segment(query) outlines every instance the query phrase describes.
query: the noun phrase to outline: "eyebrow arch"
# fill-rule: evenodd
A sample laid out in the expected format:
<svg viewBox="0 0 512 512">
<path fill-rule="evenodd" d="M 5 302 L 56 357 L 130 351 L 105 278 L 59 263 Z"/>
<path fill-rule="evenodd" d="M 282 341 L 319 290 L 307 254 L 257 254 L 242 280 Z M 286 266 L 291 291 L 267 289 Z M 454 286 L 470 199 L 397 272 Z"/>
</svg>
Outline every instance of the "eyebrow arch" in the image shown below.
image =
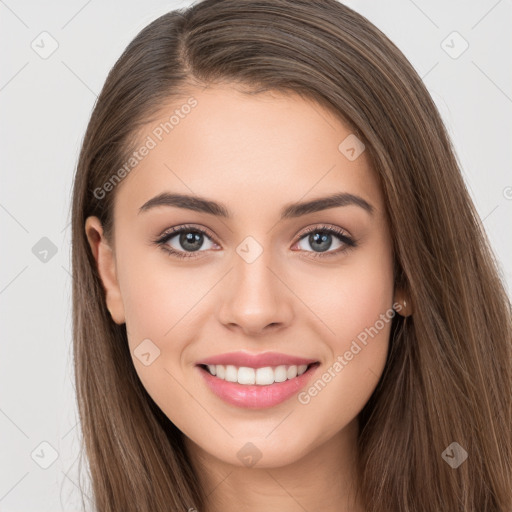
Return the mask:
<svg viewBox="0 0 512 512">
<path fill-rule="evenodd" d="M 164 192 L 150 199 L 139 208 L 139 214 L 158 206 L 165 206 L 176 207 L 205 213 L 224 218 L 229 219 L 233 217 L 228 208 L 222 204 L 205 198 L 183 194 Z M 297 218 L 298 217 L 332 208 L 353 205 L 357 206 L 361 208 L 371 215 L 373 215 L 374 207 L 360 196 L 348 193 L 337 193 L 332 195 L 305 202 L 292 203 L 287 205 L 281 210 L 280 215 L 281 219 Z"/>
</svg>

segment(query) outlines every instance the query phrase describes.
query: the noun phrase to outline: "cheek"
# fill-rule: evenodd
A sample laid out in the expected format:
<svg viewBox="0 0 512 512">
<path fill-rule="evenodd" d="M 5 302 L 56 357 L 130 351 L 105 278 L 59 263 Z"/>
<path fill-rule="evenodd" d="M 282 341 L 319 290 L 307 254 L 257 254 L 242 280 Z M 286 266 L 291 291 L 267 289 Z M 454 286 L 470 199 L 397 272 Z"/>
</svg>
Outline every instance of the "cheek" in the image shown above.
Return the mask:
<svg viewBox="0 0 512 512">
<path fill-rule="evenodd" d="M 118 274 L 126 317 L 126 324 L 131 344 L 135 344 L 139 340 L 146 338 L 162 341 L 171 336 L 174 327 L 193 305 L 194 299 L 200 292 L 195 281 L 191 283 L 191 273 L 169 263 L 163 251 L 155 247 L 147 247 L 140 243 L 132 246 L 126 245 L 121 248 L 119 252 L 121 256 L 118 263 Z"/>
<path fill-rule="evenodd" d="M 120 261 L 118 278 L 122 284 L 121 290 L 124 304 L 129 348 L 135 369 L 148 392 L 157 403 L 163 403 L 173 396 L 172 407 L 177 410 L 186 405 L 186 401 L 180 405 L 183 392 L 179 384 L 182 380 L 183 367 L 188 354 L 187 350 L 192 340 L 197 337 L 198 327 L 205 322 L 204 309 L 209 307 L 209 291 L 218 279 L 217 274 L 211 270 L 192 269 L 184 265 L 171 264 L 164 253 L 158 250 L 141 250 L 134 247 L 127 253 L 131 256 Z M 152 362 L 146 366 L 144 359 L 138 356 L 149 353 Z M 198 320 L 200 314 L 204 315 Z"/>
<path fill-rule="evenodd" d="M 132 342 L 141 337 L 160 339 L 172 326 L 172 313 L 178 295 L 174 289 L 176 284 L 170 277 L 163 274 L 156 268 L 146 264 L 143 260 L 133 257 L 125 268 L 123 273 L 120 277 L 122 284 L 122 293 L 125 310 L 127 329 Z"/>
<path fill-rule="evenodd" d="M 320 414 L 341 399 L 346 409 L 346 418 L 338 420 L 342 423 L 357 414 L 371 395 L 384 368 L 388 349 L 391 324 L 395 314 L 392 309 L 393 291 L 393 264 L 392 253 L 387 244 L 383 243 L 358 253 L 353 252 L 353 256 L 333 271 L 318 268 L 303 281 L 305 287 L 299 292 L 321 321 L 316 323 L 322 330 L 329 355 L 311 393 L 307 392 L 302 403 L 311 403 L 310 413 Z"/>
<path fill-rule="evenodd" d="M 156 262 L 153 253 L 156 251 L 138 252 L 135 247 L 130 253 L 130 257 L 120 261 L 118 277 L 122 286 L 122 293 L 125 312 L 129 348 L 135 370 L 146 391 L 167 415 L 180 428 L 187 427 L 181 421 L 201 422 L 200 410 L 190 410 L 190 395 L 183 390 L 183 379 L 180 363 L 188 338 L 182 334 L 192 331 L 191 322 L 194 311 L 193 307 L 207 290 L 191 282 L 191 273 L 170 266 L 161 254 Z"/>
<path fill-rule="evenodd" d="M 299 401 L 308 415 L 319 419 L 318 425 L 327 424 L 332 426 L 318 435 L 327 437 L 354 418 L 361 410 L 372 394 L 384 369 L 388 350 L 391 325 L 395 314 L 392 309 L 393 287 L 393 263 L 391 251 L 379 246 L 372 250 L 361 252 L 352 264 L 342 267 L 325 281 L 327 293 L 322 297 L 320 293 L 315 292 L 318 314 L 334 333 L 325 338 L 329 346 L 330 358 L 312 382 L 298 397 Z"/>
<path fill-rule="evenodd" d="M 392 252 L 383 239 L 361 250 L 352 251 L 341 264 L 327 267 L 311 267 L 295 282 L 300 283 L 298 294 L 316 315 L 316 316 L 326 328 L 322 330 L 328 337 L 335 340 L 331 346 L 338 351 L 342 350 L 347 342 L 375 323 L 384 312 L 391 310 L 393 295 L 393 265 Z"/>
</svg>

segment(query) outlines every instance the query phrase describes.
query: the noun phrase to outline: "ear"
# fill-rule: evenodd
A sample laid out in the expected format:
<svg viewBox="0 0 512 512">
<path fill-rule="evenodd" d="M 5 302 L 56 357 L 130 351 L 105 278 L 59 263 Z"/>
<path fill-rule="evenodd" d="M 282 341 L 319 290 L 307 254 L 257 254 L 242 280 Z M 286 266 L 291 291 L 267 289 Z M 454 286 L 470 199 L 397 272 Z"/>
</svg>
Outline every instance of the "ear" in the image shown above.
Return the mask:
<svg viewBox="0 0 512 512">
<path fill-rule="evenodd" d="M 397 313 L 404 317 L 407 317 L 413 314 L 413 309 L 412 304 L 407 294 L 404 289 L 400 288 L 396 288 L 395 290 L 393 302 L 393 307 Z"/>
<path fill-rule="evenodd" d="M 104 236 L 102 225 L 98 217 L 91 216 L 86 219 L 85 228 L 86 235 L 97 265 L 98 272 L 100 276 L 106 295 L 106 299 L 107 307 L 114 322 L 120 325 L 125 323 L 125 314 L 120 289 L 117 278 L 114 253 Z"/>
</svg>

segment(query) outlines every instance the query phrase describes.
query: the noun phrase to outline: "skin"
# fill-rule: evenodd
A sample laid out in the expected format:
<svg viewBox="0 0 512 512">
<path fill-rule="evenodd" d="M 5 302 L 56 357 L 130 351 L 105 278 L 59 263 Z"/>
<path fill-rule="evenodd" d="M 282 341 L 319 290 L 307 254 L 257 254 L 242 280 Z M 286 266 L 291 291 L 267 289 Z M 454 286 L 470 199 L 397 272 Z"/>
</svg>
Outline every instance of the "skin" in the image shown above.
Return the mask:
<svg viewBox="0 0 512 512">
<path fill-rule="evenodd" d="M 240 349 L 253 353 L 275 351 L 319 360 L 318 376 L 328 369 L 366 327 L 370 327 L 404 295 L 393 287 L 393 252 L 382 192 L 365 152 L 351 162 L 337 147 L 351 132 L 335 115 L 317 104 L 293 94 L 265 93 L 249 96 L 229 85 L 191 91 L 198 104 L 139 164 L 117 188 L 114 211 L 115 236 L 112 247 L 107 244 L 98 218 L 88 217 L 85 228 L 105 289 L 108 308 L 115 322 L 126 323 L 130 351 L 137 374 L 151 397 L 185 435 L 187 449 L 209 495 L 206 511 L 282 510 L 364 511 L 360 501 L 354 497 L 358 415 L 375 388 L 384 368 L 389 342 L 390 322 L 307 404 L 300 404 L 296 396 L 277 406 L 261 410 L 243 409 L 227 404 L 210 391 L 198 374 L 197 360 Z M 185 224 L 208 229 L 215 237 L 204 237 L 203 246 L 190 258 L 178 259 L 151 242 L 168 229 Z M 140 206 L 163 191 L 196 195 L 224 203 L 234 216 L 230 219 L 170 206 L 160 206 L 138 214 Z M 289 203 L 320 198 L 337 192 L 349 192 L 365 199 L 374 209 L 372 216 L 356 204 L 338 207 L 279 221 L 279 210 Z M 329 257 L 314 248 L 301 233 L 309 226 L 341 227 L 359 246 Z M 238 255 L 236 248 L 249 235 L 261 245 L 263 253 L 250 264 Z M 147 338 L 160 349 L 160 355 L 147 367 L 134 354 L 135 348 Z M 236 454 L 248 441 L 257 447 L 262 456 L 254 467 L 247 467 Z M 186 99 L 162 107 L 160 120 L 168 118 Z M 146 125 L 140 134 L 142 142 L 157 125 L 159 121 Z M 333 235 L 330 254 L 345 246 Z M 186 253 L 177 236 L 166 244 Z"/>
</svg>

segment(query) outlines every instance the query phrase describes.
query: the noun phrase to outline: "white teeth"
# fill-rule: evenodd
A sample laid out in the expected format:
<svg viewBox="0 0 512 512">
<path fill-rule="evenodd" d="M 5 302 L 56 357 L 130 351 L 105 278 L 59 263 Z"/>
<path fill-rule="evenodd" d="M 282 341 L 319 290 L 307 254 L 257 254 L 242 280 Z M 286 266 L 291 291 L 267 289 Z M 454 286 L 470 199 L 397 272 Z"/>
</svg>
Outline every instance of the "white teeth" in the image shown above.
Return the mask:
<svg viewBox="0 0 512 512">
<path fill-rule="evenodd" d="M 272 368 L 270 367 L 262 367 L 264 368 L 260 368 L 256 369 L 256 384 L 261 385 L 269 385 L 274 383 L 274 372 Z"/>
<path fill-rule="evenodd" d="M 298 367 L 296 366 L 289 366 L 287 370 L 287 379 L 290 379 L 296 377 L 298 373 Z"/>
<path fill-rule="evenodd" d="M 238 373 L 237 382 L 241 384 L 255 384 L 256 380 L 256 373 L 254 369 L 253 368 L 245 367 L 241 367 L 238 369 Z"/>
<path fill-rule="evenodd" d="M 238 370 L 235 366 L 231 365 L 227 365 L 226 368 L 225 376 L 225 380 L 229 382 L 237 382 L 238 378 Z"/>
<path fill-rule="evenodd" d="M 303 374 L 307 369 L 308 365 L 299 365 L 297 368 L 297 375 L 299 376 Z M 289 376 L 288 378 L 290 378 Z"/>
<path fill-rule="evenodd" d="M 282 366 L 278 366 L 275 370 L 275 376 L 274 378 L 275 382 L 283 382 L 287 380 L 287 370 L 286 366 L 280 365 Z"/>
<path fill-rule="evenodd" d="M 281 365 L 274 367 L 265 367 L 256 369 L 248 367 L 237 367 L 233 365 L 207 365 L 208 371 L 218 378 L 231 382 L 235 382 L 246 385 L 269 385 L 275 382 L 283 382 L 301 375 L 307 370 L 308 365 Z"/>
<path fill-rule="evenodd" d="M 221 365 L 215 365 L 216 369 L 216 376 L 221 379 L 225 380 L 226 372 L 225 366 Z"/>
</svg>

